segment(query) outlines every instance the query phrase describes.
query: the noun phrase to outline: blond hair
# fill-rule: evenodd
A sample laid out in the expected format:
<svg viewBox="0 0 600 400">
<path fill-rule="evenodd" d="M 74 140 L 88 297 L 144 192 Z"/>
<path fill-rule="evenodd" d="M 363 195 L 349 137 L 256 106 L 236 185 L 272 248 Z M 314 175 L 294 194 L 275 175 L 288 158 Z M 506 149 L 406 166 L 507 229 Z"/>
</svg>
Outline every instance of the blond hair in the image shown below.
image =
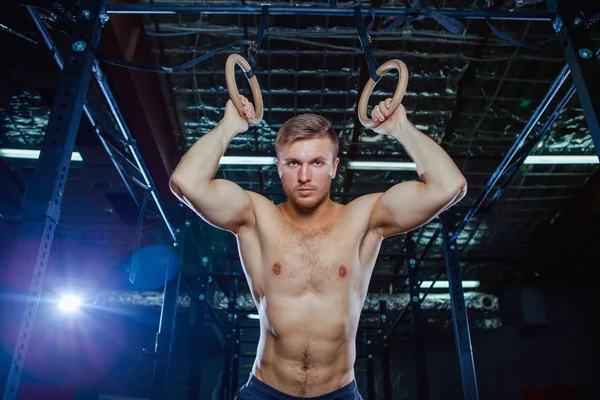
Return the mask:
<svg viewBox="0 0 600 400">
<path fill-rule="evenodd" d="M 328 137 L 332 142 L 334 146 L 334 160 L 337 156 L 339 151 L 339 140 L 330 121 L 323 117 L 315 114 L 301 114 L 291 118 L 282 125 L 277 134 L 275 142 L 276 154 L 282 146 L 288 145 L 298 140 Z"/>
</svg>

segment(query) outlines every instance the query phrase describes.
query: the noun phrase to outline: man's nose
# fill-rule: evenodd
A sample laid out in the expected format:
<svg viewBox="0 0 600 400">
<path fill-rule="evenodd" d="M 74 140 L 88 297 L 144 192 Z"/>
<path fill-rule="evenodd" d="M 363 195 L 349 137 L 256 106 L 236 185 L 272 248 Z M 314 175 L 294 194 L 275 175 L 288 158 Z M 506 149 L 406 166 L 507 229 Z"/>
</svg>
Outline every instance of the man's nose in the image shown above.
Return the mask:
<svg viewBox="0 0 600 400">
<path fill-rule="evenodd" d="M 301 183 L 305 183 L 310 181 L 311 179 L 311 175 L 310 166 L 306 165 L 303 165 L 300 169 L 298 179 Z"/>
</svg>

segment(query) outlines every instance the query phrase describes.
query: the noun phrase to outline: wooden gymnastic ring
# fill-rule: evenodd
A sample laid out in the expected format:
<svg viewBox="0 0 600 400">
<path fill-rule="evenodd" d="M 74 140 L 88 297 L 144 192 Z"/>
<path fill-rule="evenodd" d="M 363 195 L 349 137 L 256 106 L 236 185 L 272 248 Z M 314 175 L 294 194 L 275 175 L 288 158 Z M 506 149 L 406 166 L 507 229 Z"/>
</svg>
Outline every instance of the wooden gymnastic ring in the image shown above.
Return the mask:
<svg viewBox="0 0 600 400">
<path fill-rule="evenodd" d="M 376 71 L 377 75 L 381 76 L 390 70 L 394 69 L 398 70 L 399 76 L 397 87 L 392 98 L 389 114 L 390 115 L 395 111 L 402 100 L 407 87 L 408 73 L 405 63 L 398 59 L 392 59 L 381 65 Z M 367 116 L 367 107 L 369 99 L 376 82 L 370 77 L 361 94 L 358 107 L 358 116 L 361 123 L 365 128 L 373 129 L 379 126 L 381 122 L 374 121 Z"/>
<path fill-rule="evenodd" d="M 240 95 L 237 86 L 235 78 L 235 65 L 240 66 L 245 73 L 251 72 L 251 68 L 248 62 L 241 56 L 237 54 L 231 54 L 226 61 L 225 72 L 226 83 L 230 98 L 241 116 L 245 118 L 243 111 L 243 107 Z M 247 120 L 249 125 L 256 126 L 263 120 L 263 100 L 259 84 L 255 75 L 248 79 L 251 89 L 254 101 L 255 111 L 255 117 Z"/>
</svg>

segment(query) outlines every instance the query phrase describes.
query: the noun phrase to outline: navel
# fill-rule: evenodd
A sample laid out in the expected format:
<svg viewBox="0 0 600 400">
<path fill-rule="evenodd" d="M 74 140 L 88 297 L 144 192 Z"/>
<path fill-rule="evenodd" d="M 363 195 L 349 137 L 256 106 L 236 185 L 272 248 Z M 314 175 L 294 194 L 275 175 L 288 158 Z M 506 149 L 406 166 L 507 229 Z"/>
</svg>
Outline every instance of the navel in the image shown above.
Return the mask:
<svg viewBox="0 0 600 400">
<path fill-rule="evenodd" d="M 348 272 L 347 268 L 343 265 L 341 265 L 338 270 L 339 276 L 342 278 L 346 277 Z"/>
<path fill-rule="evenodd" d="M 275 276 L 279 276 L 281 272 L 281 264 L 279 263 L 275 263 L 272 268 L 272 271 Z"/>
</svg>

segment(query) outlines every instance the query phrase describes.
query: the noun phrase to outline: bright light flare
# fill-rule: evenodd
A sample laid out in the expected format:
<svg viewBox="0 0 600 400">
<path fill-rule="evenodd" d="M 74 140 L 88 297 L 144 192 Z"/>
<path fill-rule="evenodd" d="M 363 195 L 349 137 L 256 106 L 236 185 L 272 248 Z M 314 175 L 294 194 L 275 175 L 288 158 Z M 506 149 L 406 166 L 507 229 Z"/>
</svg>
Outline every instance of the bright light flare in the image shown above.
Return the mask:
<svg viewBox="0 0 600 400">
<path fill-rule="evenodd" d="M 59 308 L 64 311 L 67 312 L 73 312 L 78 310 L 81 304 L 81 301 L 79 297 L 71 295 L 63 297 L 59 303 Z"/>
</svg>

